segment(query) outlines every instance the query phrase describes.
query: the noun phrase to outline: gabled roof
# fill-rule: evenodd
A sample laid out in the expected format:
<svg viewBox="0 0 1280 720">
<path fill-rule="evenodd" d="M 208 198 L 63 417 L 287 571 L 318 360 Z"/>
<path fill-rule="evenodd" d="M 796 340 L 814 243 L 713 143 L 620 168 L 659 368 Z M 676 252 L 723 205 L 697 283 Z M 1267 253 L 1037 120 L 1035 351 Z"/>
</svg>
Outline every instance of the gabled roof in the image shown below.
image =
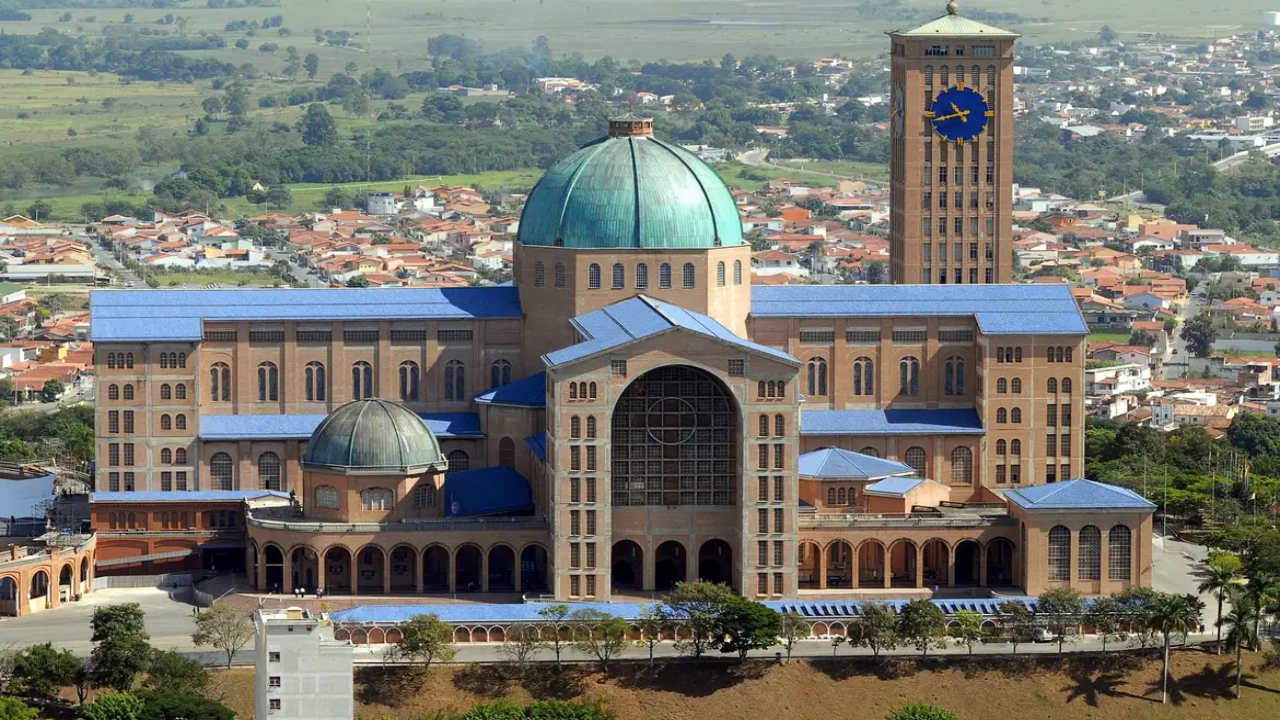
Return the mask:
<svg viewBox="0 0 1280 720">
<path fill-rule="evenodd" d="M 478 403 L 536 408 L 546 407 L 546 375 L 544 371 L 493 389 L 475 396 L 474 400 Z"/>
<path fill-rule="evenodd" d="M 510 514 L 531 509 L 533 504 L 529 482 L 512 468 L 499 466 L 446 473 L 445 479 L 445 514 L 450 517 L 467 517 L 500 514 Z"/>
<path fill-rule="evenodd" d="M 801 413 L 800 435 L 876 435 L 985 434 L 980 418 L 973 409 L 900 409 L 878 410 L 806 410 Z"/>
<path fill-rule="evenodd" d="M 892 36 L 923 38 L 929 37 L 950 38 L 962 37 L 967 38 L 993 38 L 1014 39 L 1020 37 L 1019 34 L 1004 30 L 961 16 L 955 11 L 947 14 L 914 28 L 897 30 L 886 33 Z"/>
<path fill-rule="evenodd" d="M 641 339 L 653 336 L 678 328 L 720 341 L 797 366 L 800 362 L 785 352 L 743 339 L 712 318 L 644 295 L 634 297 L 574 318 L 570 322 L 585 340 L 575 345 L 543 355 L 543 362 L 550 367 L 576 361 L 621 347 Z"/>
<path fill-rule="evenodd" d="M 803 454 L 798 458 L 800 476 L 824 479 L 831 478 L 849 479 L 854 478 L 874 479 L 903 474 L 911 474 L 915 471 L 909 466 L 899 462 L 875 457 L 838 448 L 825 448 L 812 452 Z"/>
<path fill-rule="evenodd" d="M 903 497 L 921 485 L 932 481 L 924 478 L 912 477 L 894 477 L 887 478 L 865 488 L 864 493 L 878 496 L 897 497 Z"/>
<path fill-rule="evenodd" d="M 525 442 L 538 460 L 546 462 L 546 437 L 547 433 L 545 432 L 525 438 Z"/>
<path fill-rule="evenodd" d="M 1061 482 L 1013 490 L 1004 494 L 1007 499 L 1028 510 L 1132 509 L 1137 510 L 1154 510 L 1154 504 L 1131 490 L 1086 479 L 1073 479 Z"/>
</svg>

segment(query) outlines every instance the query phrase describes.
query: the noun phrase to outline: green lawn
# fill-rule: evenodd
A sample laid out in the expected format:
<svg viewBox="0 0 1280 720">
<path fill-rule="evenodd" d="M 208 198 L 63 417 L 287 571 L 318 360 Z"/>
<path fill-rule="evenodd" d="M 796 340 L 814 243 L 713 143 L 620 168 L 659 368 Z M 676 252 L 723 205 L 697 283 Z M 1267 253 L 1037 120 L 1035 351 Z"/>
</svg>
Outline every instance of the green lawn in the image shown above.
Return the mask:
<svg viewBox="0 0 1280 720">
<path fill-rule="evenodd" d="M 1131 335 L 1124 333 L 1112 333 L 1099 332 L 1095 333 L 1089 333 L 1086 340 L 1091 343 L 1116 342 L 1123 343 L 1127 343 Z"/>
<path fill-rule="evenodd" d="M 771 164 L 778 165 L 846 177 L 852 179 L 856 179 L 872 181 L 887 181 L 889 177 L 889 169 L 887 164 L 883 164 L 852 161 L 830 161 L 822 160 L 812 161 L 778 160 L 770 159 Z"/>
<path fill-rule="evenodd" d="M 160 287 L 193 286 L 201 286 L 210 284 L 263 286 L 268 287 L 285 284 L 283 281 L 265 271 L 258 270 L 248 271 L 241 271 L 229 270 L 201 270 L 197 272 L 153 272 L 148 274 L 158 282 Z"/>
</svg>

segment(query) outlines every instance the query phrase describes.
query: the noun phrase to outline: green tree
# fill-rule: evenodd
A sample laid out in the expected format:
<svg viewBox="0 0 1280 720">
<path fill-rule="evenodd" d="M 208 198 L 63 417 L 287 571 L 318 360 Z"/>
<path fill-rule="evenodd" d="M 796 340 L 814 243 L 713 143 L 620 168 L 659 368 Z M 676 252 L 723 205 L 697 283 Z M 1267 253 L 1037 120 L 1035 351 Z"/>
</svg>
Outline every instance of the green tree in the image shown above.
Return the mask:
<svg viewBox="0 0 1280 720">
<path fill-rule="evenodd" d="M 111 692 L 98 695 L 92 703 L 81 706 L 80 713 L 81 720 L 142 720 L 144 707 L 142 702 L 137 696 L 124 692 Z"/>
<path fill-rule="evenodd" d="M 1167 703 L 1171 639 L 1174 635 L 1187 633 L 1198 626 L 1199 618 L 1185 596 L 1169 593 L 1156 593 L 1152 599 L 1149 626 L 1152 631 L 1162 636 L 1163 645 L 1162 692 L 1162 704 Z"/>
<path fill-rule="evenodd" d="M 881 261 L 868 261 L 864 266 L 864 273 L 865 279 L 868 284 L 882 284 L 886 283 L 888 279 L 888 275 L 885 263 Z"/>
<path fill-rule="evenodd" d="M 642 636 L 639 644 L 648 649 L 650 666 L 654 661 L 654 652 L 656 647 L 662 640 L 663 635 L 672 629 L 673 623 L 665 606 L 659 603 L 647 603 L 642 605 L 636 624 Z"/>
<path fill-rule="evenodd" d="M 1122 620 L 1124 613 L 1124 606 L 1114 596 L 1097 597 L 1089 606 L 1085 616 L 1087 620 L 1097 631 L 1102 643 L 1102 652 L 1106 652 L 1107 644 L 1110 639 L 1118 636 L 1122 625 Z"/>
<path fill-rule="evenodd" d="M 1115 43 L 1118 35 L 1108 25 L 1104 25 L 1099 32 L 1098 35 L 1099 42 L 1103 44 L 1108 45 Z"/>
<path fill-rule="evenodd" d="M 298 121 L 297 126 L 304 144 L 312 146 L 325 147 L 337 144 L 339 137 L 336 125 L 326 106 L 320 103 L 313 103 L 308 106 L 303 118 Z"/>
<path fill-rule="evenodd" d="M 174 650 L 155 650 L 142 685 L 147 690 L 197 694 L 202 694 L 208 689 L 211 679 L 208 669 L 200 662 L 188 658 Z"/>
<path fill-rule="evenodd" d="M 957 645 L 966 647 L 968 654 L 972 656 L 973 646 L 981 640 L 983 633 L 982 629 L 983 617 L 980 613 L 970 610 L 960 610 L 955 613 L 956 626 L 951 631 Z"/>
<path fill-rule="evenodd" d="M 84 662 L 69 650 L 56 650 L 48 642 L 25 648 L 14 655 L 9 665 L 9 679 L 5 690 L 14 693 L 44 699 L 54 699 L 63 687 L 73 685 L 78 671 Z"/>
<path fill-rule="evenodd" d="M 663 600 L 672 618 L 685 628 L 685 637 L 674 644 L 679 652 L 691 655 L 697 660 L 713 645 L 712 635 L 717 630 L 720 616 L 733 598 L 737 597 L 727 585 L 701 581 L 679 583 Z"/>
<path fill-rule="evenodd" d="M 793 610 L 781 614 L 779 636 L 785 651 L 787 661 L 790 661 L 795 643 L 809 637 L 811 633 L 810 626 L 803 616 Z"/>
<path fill-rule="evenodd" d="M 309 79 L 315 80 L 319 70 L 319 59 L 317 54 L 313 53 L 308 53 L 303 60 L 303 67 Z"/>
<path fill-rule="evenodd" d="M 363 118 L 368 115 L 370 108 L 370 98 L 368 93 L 362 89 L 356 89 L 348 92 L 344 95 L 341 101 L 341 105 L 344 111 L 351 117 Z"/>
<path fill-rule="evenodd" d="M 370 283 L 368 279 L 361 275 L 351 277 L 345 285 L 350 288 L 366 288 L 370 287 Z"/>
<path fill-rule="evenodd" d="M 1244 596 L 1260 611 L 1253 627 L 1253 636 L 1259 637 L 1259 628 L 1262 612 L 1276 604 L 1280 599 L 1280 576 L 1267 571 L 1255 571 L 1250 574 L 1244 589 Z"/>
<path fill-rule="evenodd" d="M 19 325 L 13 317 L 8 315 L 0 315 L 0 338 L 7 340 L 11 340 L 17 336 L 19 331 Z"/>
<path fill-rule="evenodd" d="M 53 211 L 52 205 L 43 199 L 35 201 L 27 207 L 26 212 L 27 217 L 37 221 L 47 221 L 51 215 Z"/>
<path fill-rule="evenodd" d="M 151 659 L 151 650 L 142 607 L 138 602 L 97 607 L 94 611 L 91 620 L 91 640 L 94 644 L 91 656 L 94 673 L 94 682 L 97 686 L 109 688 L 125 694 L 131 689 L 138 674 L 145 670 Z"/>
<path fill-rule="evenodd" d="M 777 612 L 762 604 L 734 595 L 722 610 L 716 635 L 720 651 L 724 653 L 737 653 L 740 659 L 745 659 L 749 651 L 756 649 L 765 649 L 777 644 L 780 631 L 780 618 Z"/>
<path fill-rule="evenodd" d="M 243 118 L 249 109 L 250 94 L 247 85 L 241 82 L 234 82 L 226 85 L 222 102 L 222 106 L 226 112 L 234 118 Z"/>
<path fill-rule="evenodd" d="M 1229 553 L 1214 552 L 1204 559 L 1192 570 L 1192 575 L 1198 582 L 1198 592 L 1202 594 L 1210 594 L 1217 602 L 1217 614 L 1215 624 L 1217 631 L 1217 651 L 1220 655 L 1222 648 L 1222 629 L 1224 604 L 1241 585 L 1241 560 L 1236 556 Z"/>
<path fill-rule="evenodd" d="M 1037 598 L 1037 617 L 1042 618 L 1046 626 L 1053 635 L 1058 644 L 1058 651 L 1061 656 L 1067 637 L 1078 629 L 1084 616 L 1084 600 L 1080 593 L 1066 588 L 1053 588 L 1045 592 Z"/>
<path fill-rule="evenodd" d="M 620 655 L 627 646 L 627 633 L 630 625 L 622 618 L 593 609 L 581 609 L 572 613 L 571 618 L 578 629 L 578 640 L 576 644 L 580 652 L 594 656 L 597 660 L 603 673 L 608 674 L 610 661 Z"/>
<path fill-rule="evenodd" d="M 540 636 L 540 629 L 537 625 L 530 623 L 519 623 L 506 628 L 504 641 L 498 650 L 499 654 L 507 658 L 516 665 L 519 672 L 523 673 L 529 663 L 542 648 Z"/>
<path fill-rule="evenodd" d="M 282 210 L 291 205 L 293 201 L 292 193 L 288 187 L 282 184 L 278 184 L 270 188 L 265 194 L 264 201 L 278 210 Z"/>
<path fill-rule="evenodd" d="M 10 697 L 0 696 L 0 720 L 37 720 L 39 713 L 36 709 L 30 707 L 18 699 Z"/>
<path fill-rule="evenodd" d="M 932 705 L 921 703 L 909 703 L 894 710 L 887 716 L 885 720 L 959 720 L 956 715 L 942 708 Z"/>
<path fill-rule="evenodd" d="M 194 616 L 195 631 L 191 635 L 192 642 L 198 647 L 208 646 L 226 653 L 227 667 L 230 668 L 235 654 L 253 640 L 255 633 L 254 625 L 249 614 L 226 605 L 216 605 Z"/>
<path fill-rule="evenodd" d="M 1037 626 L 1037 622 L 1035 616 L 1022 601 L 1005 601 L 997 605 L 997 620 L 1002 635 L 1010 640 L 1013 654 L 1017 653 L 1018 643 L 1030 640 Z"/>
<path fill-rule="evenodd" d="M 393 655 L 421 663 L 424 670 L 428 669 L 435 660 L 448 661 L 455 657 L 456 651 L 452 644 L 454 635 L 452 626 L 442 620 L 435 614 L 416 614 L 401 626 L 402 639 L 392 650 Z"/>
<path fill-rule="evenodd" d="M 894 650 L 899 639 L 897 617 L 889 606 L 879 602 L 865 602 L 860 605 L 861 619 L 855 624 L 851 625 L 850 642 L 871 650 L 874 658 L 878 659 L 882 650 Z"/>
<path fill-rule="evenodd" d="M 171 690 L 159 690 L 138 692 L 138 699 L 142 701 L 143 708 L 138 720 L 235 720 L 235 712 L 221 702 L 196 693 Z"/>
<path fill-rule="evenodd" d="M 1240 597 L 1233 605 L 1231 612 L 1220 620 L 1220 627 L 1225 624 L 1228 628 L 1227 643 L 1234 649 L 1235 655 L 1236 682 L 1235 696 L 1238 700 L 1241 696 L 1242 674 L 1242 648 L 1246 646 L 1254 647 L 1260 642 L 1255 630 L 1262 614 L 1248 597 Z"/>
<path fill-rule="evenodd" d="M 222 112 L 223 106 L 222 99 L 218 97 L 214 96 L 203 99 L 201 106 L 207 118 L 213 118 Z"/>
<path fill-rule="evenodd" d="M 42 388 L 42 395 L 45 402 L 54 402 L 66 392 L 66 385 L 60 379 L 52 378 L 45 382 Z"/>
<path fill-rule="evenodd" d="M 909 602 L 901 608 L 898 618 L 898 635 L 905 642 L 909 643 L 922 652 L 922 656 L 927 656 L 929 648 L 939 646 L 939 642 L 945 631 L 946 620 L 945 615 L 939 606 L 927 599 L 917 599 Z"/>
<path fill-rule="evenodd" d="M 1217 336 L 1218 330 L 1209 314 L 1203 312 L 1185 322 L 1180 332 L 1180 337 L 1187 343 L 1188 351 L 1198 358 L 1207 358 L 1212 351 L 1213 344 Z"/>
<path fill-rule="evenodd" d="M 561 660 L 563 651 L 570 643 L 571 639 L 564 636 L 565 624 L 571 613 L 570 607 L 565 604 L 553 604 L 538 611 L 538 615 L 550 624 L 550 633 L 543 629 L 543 644 L 552 650 L 555 656 L 556 665 L 558 669 L 562 667 Z"/>
</svg>

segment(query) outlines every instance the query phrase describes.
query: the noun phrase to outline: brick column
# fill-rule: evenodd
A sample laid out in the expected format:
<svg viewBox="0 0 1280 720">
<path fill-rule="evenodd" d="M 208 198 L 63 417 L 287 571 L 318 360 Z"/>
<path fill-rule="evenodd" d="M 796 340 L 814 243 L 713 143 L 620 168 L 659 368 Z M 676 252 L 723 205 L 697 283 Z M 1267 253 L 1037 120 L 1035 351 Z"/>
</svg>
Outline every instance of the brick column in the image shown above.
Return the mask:
<svg viewBox="0 0 1280 720">
<path fill-rule="evenodd" d="M 449 558 L 448 575 L 447 579 L 448 585 L 448 589 L 450 593 L 456 593 L 457 588 L 456 584 L 457 572 L 457 547 L 449 548 Z"/>
<path fill-rule="evenodd" d="M 485 593 L 489 592 L 489 552 L 486 550 L 481 552 L 481 573 L 480 584 L 481 592 Z"/>
<path fill-rule="evenodd" d="M 980 548 L 979 561 L 979 574 L 978 583 L 979 587 L 987 587 L 988 567 L 988 556 L 986 548 Z"/>
<path fill-rule="evenodd" d="M 641 560 L 641 589 L 647 591 L 653 591 L 656 589 L 655 578 L 655 548 L 651 535 L 646 541 L 646 543 Z M 610 548 L 610 566 L 612 566 L 612 551 Z"/>
<path fill-rule="evenodd" d="M 949 555 L 948 570 L 946 582 L 946 587 L 951 588 L 955 588 L 956 568 L 956 550 L 959 543 L 957 543 L 956 546 L 952 546 L 948 552 Z"/>
<path fill-rule="evenodd" d="M 268 588 L 265 575 L 266 569 L 265 556 L 265 552 L 263 548 L 259 548 L 257 560 L 256 581 L 255 585 L 258 590 L 262 591 Z"/>
<path fill-rule="evenodd" d="M 358 594 L 358 581 L 359 577 L 358 568 L 358 557 L 356 552 L 350 552 L 350 559 L 349 575 L 350 579 L 350 591 L 352 595 Z"/>
<path fill-rule="evenodd" d="M 853 588 L 857 588 L 860 586 L 859 567 L 859 554 L 857 548 L 851 546 L 850 570 L 851 572 L 851 583 Z"/>
<path fill-rule="evenodd" d="M 420 553 L 415 550 L 413 555 L 415 583 L 415 593 L 420 595 L 424 593 L 425 573 L 425 551 Z"/>
<path fill-rule="evenodd" d="M 281 589 L 283 594 L 291 594 L 294 590 L 292 553 L 283 554 L 282 577 L 282 585 Z"/>
<path fill-rule="evenodd" d="M 1078 573 L 1080 548 L 1079 547 L 1079 534 L 1078 530 L 1072 529 L 1070 533 L 1069 550 L 1070 548 L 1070 562 L 1069 573 L 1067 581 L 1067 587 L 1074 587 Z"/>
<path fill-rule="evenodd" d="M 915 572 L 915 588 L 924 588 L 924 545 L 917 545 L 915 552 L 916 557 Z"/>
<path fill-rule="evenodd" d="M 391 572 L 392 568 L 391 561 L 391 556 L 389 551 L 383 551 L 383 573 L 382 582 L 384 595 L 391 595 Z"/>
</svg>

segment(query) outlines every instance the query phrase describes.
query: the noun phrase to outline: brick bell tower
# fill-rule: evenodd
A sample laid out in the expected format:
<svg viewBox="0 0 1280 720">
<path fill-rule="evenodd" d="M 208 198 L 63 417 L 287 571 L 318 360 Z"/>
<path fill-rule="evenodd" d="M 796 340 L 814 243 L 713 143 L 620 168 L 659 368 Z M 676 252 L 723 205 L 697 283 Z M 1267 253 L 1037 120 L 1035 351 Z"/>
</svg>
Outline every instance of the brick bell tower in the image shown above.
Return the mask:
<svg viewBox="0 0 1280 720">
<path fill-rule="evenodd" d="M 946 4 L 946 14 L 919 27 L 890 32 L 891 227 L 890 231 L 891 281 L 896 284 L 978 284 L 1011 283 L 1014 275 L 1011 243 L 1014 44 L 1019 35 L 963 17 L 955 1 Z"/>
</svg>

